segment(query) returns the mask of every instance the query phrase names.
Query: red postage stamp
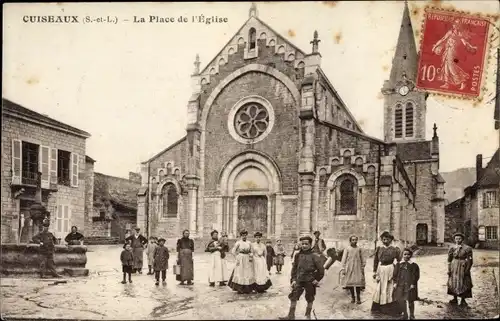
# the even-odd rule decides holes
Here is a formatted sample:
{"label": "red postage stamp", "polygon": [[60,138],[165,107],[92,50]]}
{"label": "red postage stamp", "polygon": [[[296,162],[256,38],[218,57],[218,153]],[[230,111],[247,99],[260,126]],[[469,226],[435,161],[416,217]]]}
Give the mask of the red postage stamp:
{"label": "red postage stamp", "polygon": [[416,85],[418,89],[449,95],[457,95],[468,98],[478,98],[481,93],[488,53],[488,34],[490,22],[483,17],[436,9],[426,9],[423,27],[417,81]]}

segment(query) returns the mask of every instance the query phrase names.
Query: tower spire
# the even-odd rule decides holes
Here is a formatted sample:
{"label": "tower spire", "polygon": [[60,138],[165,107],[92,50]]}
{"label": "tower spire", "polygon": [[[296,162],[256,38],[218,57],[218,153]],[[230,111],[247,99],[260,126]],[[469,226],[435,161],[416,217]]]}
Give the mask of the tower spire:
{"label": "tower spire", "polygon": [[392,64],[392,67],[390,75],[390,82],[393,84],[403,79],[403,74],[405,74],[408,80],[415,82],[417,73],[418,63],[418,58],[417,49],[413,32],[409,9],[407,0],[405,1],[400,31]]}
{"label": "tower spire", "polygon": [[252,17],[258,17],[257,7],[255,2],[252,2],[251,6],[249,10],[249,18]]}
{"label": "tower spire", "polygon": [[194,71],[194,75],[198,75],[200,71],[200,63],[199,54],[196,54],[196,56],[194,64],[195,68]]}
{"label": "tower spire", "polygon": [[321,40],[318,39],[318,34],[317,30],[315,30],[313,35],[313,39],[310,43],[312,44],[312,53],[318,53],[318,45]]}

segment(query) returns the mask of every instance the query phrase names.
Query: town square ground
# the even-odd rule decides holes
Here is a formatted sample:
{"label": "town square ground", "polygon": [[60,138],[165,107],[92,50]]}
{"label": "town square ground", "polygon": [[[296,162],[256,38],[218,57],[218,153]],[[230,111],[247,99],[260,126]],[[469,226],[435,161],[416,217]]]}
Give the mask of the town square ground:
{"label": "town square ground", "polygon": [[[118,259],[122,246],[110,246],[89,246],[87,267],[91,270],[88,277],[61,279],[68,282],[55,284],[55,279],[21,278],[9,277],[1,279],[1,317],[12,320],[17,318],[78,319],[158,319],[165,320],[198,319],[274,319],[287,313],[289,302],[287,298],[289,291],[290,258],[286,260],[282,275],[271,273],[273,287],[263,294],[238,295],[227,287],[209,287],[207,282],[208,254],[195,252],[195,280],[192,286],[179,286],[171,270],[168,271],[167,285],[155,286],[151,275],[134,275],[132,284],[121,284],[121,269]],[[419,285],[420,301],[416,303],[416,319],[449,319],[492,318],[498,315],[498,276],[499,254],[495,251],[476,250],[474,254],[473,281],[473,298],[469,300],[470,307],[465,310],[448,304],[450,297],[446,295],[446,251],[416,257],[415,261],[421,266],[421,277]],[[339,267],[338,262],[328,270],[320,285],[314,307],[314,316],[318,319],[374,319],[381,318],[370,314],[371,298],[375,282],[371,279],[372,258],[369,258],[366,266],[367,288],[362,294],[362,305],[351,304],[348,294],[339,287]],[[302,297],[297,308],[296,319],[304,319],[305,302]],[[229,268],[233,267],[234,261],[230,255]],[[172,257],[169,264],[174,263]]]}

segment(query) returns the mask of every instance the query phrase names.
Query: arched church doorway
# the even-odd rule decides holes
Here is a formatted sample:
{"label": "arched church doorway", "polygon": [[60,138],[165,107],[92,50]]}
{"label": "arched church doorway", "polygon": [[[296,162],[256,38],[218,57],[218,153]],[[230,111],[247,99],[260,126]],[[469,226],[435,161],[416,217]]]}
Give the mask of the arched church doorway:
{"label": "arched church doorway", "polygon": [[281,203],[281,180],[276,166],[266,155],[253,151],[237,155],[222,169],[220,177],[220,186],[222,198],[222,204],[221,228],[229,233],[230,237],[237,237],[242,229],[246,229],[251,237],[256,232],[262,233],[264,238],[269,238],[280,234],[276,228],[281,219],[282,208]]}
{"label": "arched church doorway", "polygon": [[418,245],[424,245],[428,243],[428,228],[427,224],[421,223],[419,224],[417,224],[416,233],[416,241]]}

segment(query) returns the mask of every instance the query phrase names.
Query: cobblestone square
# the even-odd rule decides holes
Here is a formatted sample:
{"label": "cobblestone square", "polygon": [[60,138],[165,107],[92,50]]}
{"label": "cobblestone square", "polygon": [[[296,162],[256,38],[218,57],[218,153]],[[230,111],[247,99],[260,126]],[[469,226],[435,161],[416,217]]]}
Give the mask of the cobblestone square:
{"label": "cobblestone square", "polygon": [[[118,259],[121,246],[89,246],[87,266],[90,270],[90,277],[62,279],[68,283],[54,284],[54,279],[20,278],[1,278],[2,298],[1,309],[3,318],[44,318],[51,319],[68,318],[91,319],[155,319],[170,320],[193,319],[274,319],[288,312],[290,258],[286,259],[283,274],[271,274],[273,285],[265,294],[238,295],[227,287],[209,287],[207,279],[208,255],[204,253],[195,253],[195,278],[193,286],[180,286],[169,268],[166,286],[155,286],[153,277],[145,274],[132,276],[133,284],[121,284],[121,270]],[[416,318],[445,319],[490,318],[498,315],[498,298],[494,268],[498,266],[499,256],[497,252],[476,250],[472,274],[474,283],[473,298],[469,300],[470,309],[465,310],[448,305],[448,300],[452,298],[446,295],[446,256],[442,254],[415,258],[421,268],[421,278],[419,284],[420,301],[416,303]],[[370,258],[366,266],[367,288],[362,294],[362,305],[351,305],[349,296],[339,285],[339,266],[337,262],[326,274],[320,285],[314,307],[316,319],[368,319],[379,318],[370,314],[371,298],[374,282],[371,278],[372,259]],[[297,319],[304,319],[305,303],[303,297],[297,307]],[[229,255],[229,269],[233,267],[233,257]],[[170,258],[170,269],[174,260]]]}

